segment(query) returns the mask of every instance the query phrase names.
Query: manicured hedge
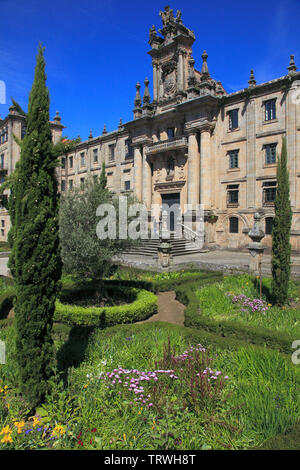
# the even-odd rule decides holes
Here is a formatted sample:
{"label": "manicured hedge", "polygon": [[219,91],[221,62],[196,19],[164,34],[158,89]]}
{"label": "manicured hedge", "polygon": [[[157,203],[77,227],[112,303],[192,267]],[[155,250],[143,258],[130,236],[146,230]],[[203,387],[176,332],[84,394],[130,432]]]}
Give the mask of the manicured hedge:
{"label": "manicured hedge", "polygon": [[146,290],[127,287],[126,293],[133,299],[132,303],[126,304],[125,305],[99,308],[93,307],[82,307],[74,305],[69,305],[62,303],[59,299],[56,303],[56,308],[54,317],[54,321],[56,322],[74,325],[95,326],[106,327],[126,323],[132,323],[144,320],[157,313],[157,298],[155,294]]}
{"label": "manicured hedge", "polygon": [[217,321],[207,316],[201,314],[199,304],[199,300],[195,293],[195,289],[199,288],[199,283],[190,283],[179,286],[175,290],[177,300],[186,305],[185,314],[185,326],[213,332],[223,337],[235,338],[255,345],[266,346],[272,349],[276,349],[286,354],[291,354],[292,337],[289,334],[259,327],[250,325],[244,326],[237,321],[225,322]]}

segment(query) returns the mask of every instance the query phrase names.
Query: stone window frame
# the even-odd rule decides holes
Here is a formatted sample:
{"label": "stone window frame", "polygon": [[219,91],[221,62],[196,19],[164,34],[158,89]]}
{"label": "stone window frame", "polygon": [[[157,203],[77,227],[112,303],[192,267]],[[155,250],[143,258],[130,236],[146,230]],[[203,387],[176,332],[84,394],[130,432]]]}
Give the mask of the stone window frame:
{"label": "stone window frame", "polygon": [[[273,216],[269,216],[265,218],[265,235],[272,235],[272,230],[274,221],[274,217]],[[272,221],[271,223],[270,225],[270,221]],[[271,228],[270,230],[270,226],[271,224]]]}
{"label": "stone window frame", "polygon": [[[239,184],[228,184],[226,190],[227,188],[227,207],[238,207],[239,205]],[[233,193],[236,195],[237,195],[236,201],[231,201],[230,199]]]}
{"label": "stone window frame", "polygon": [[116,144],[114,143],[112,144],[108,144],[108,158],[109,162],[114,162],[115,160],[115,156]]}
{"label": "stone window frame", "polygon": [[130,138],[126,138],[124,142],[125,148],[125,159],[128,159],[133,158],[133,154],[132,141]]}
{"label": "stone window frame", "polygon": [[[264,165],[275,165],[277,162],[277,150],[278,142],[271,142],[273,143],[264,144],[263,147],[265,155],[264,156]],[[269,154],[268,153],[268,148],[269,150],[272,146],[275,150],[275,155]],[[268,161],[268,157],[269,159],[270,157],[271,156],[273,161]]]}
{"label": "stone window frame", "polygon": [[[232,170],[239,169],[239,153],[240,149],[232,149],[227,151],[227,154],[229,158],[229,170]],[[232,160],[233,154],[235,154],[237,166],[232,166]]]}
{"label": "stone window frame", "polygon": [[[227,111],[228,119],[228,127],[229,131],[235,131],[239,129],[239,108],[234,108],[232,109]],[[233,127],[233,123],[232,114],[236,112],[237,113],[236,117],[237,123],[236,127]]]}
{"label": "stone window frame", "polygon": [[[238,234],[239,232],[239,218],[236,216],[232,216],[228,218],[229,222],[229,233],[234,234]],[[235,224],[237,225],[234,225]]]}
{"label": "stone window frame", "polygon": [[[274,98],[269,98],[263,101],[263,113],[264,111],[263,120],[265,122],[272,122],[277,120],[277,97],[272,97]],[[267,105],[274,102],[274,108],[275,109],[267,110]],[[270,113],[270,117],[266,114],[269,113]],[[274,116],[272,113],[272,110],[274,112]]]}
{"label": "stone window frame", "polygon": [[276,195],[277,181],[275,180],[267,180],[269,181],[264,181],[262,185],[262,202],[263,206],[274,206]]}
{"label": "stone window frame", "polygon": [[[93,164],[98,163],[99,161],[99,150],[96,146],[96,148],[93,148]],[[94,158],[97,157],[96,159]]]}
{"label": "stone window frame", "polygon": [[[167,132],[168,140],[170,140],[174,138],[175,138],[175,127],[167,127]],[[169,131],[172,131],[170,134]],[[173,135],[170,135],[171,134]]]}
{"label": "stone window frame", "polygon": [[86,153],[84,152],[80,152],[80,167],[82,167],[86,166],[86,158],[85,160]]}

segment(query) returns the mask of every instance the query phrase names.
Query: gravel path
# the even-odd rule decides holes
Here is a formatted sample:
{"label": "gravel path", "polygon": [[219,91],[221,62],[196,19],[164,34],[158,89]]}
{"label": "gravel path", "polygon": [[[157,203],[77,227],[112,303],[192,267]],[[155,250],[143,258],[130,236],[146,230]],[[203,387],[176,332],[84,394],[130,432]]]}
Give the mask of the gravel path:
{"label": "gravel path", "polygon": [[158,294],[158,313],[146,320],[138,323],[141,323],[159,321],[166,322],[180,325],[184,326],[184,314],[185,306],[176,300],[175,297],[176,295],[174,291],[164,292]]}

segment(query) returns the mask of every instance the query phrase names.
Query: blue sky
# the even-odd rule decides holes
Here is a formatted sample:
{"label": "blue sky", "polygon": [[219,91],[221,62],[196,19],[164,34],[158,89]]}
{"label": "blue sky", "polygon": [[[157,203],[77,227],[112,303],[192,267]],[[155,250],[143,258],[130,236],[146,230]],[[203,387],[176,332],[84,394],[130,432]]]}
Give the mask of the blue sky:
{"label": "blue sky", "polygon": [[51,101],[51,119],[59,111],[66,129],[63,134],[73,137],[80,135],[85,141],[91,128],[94,136],[101,135],[105,123],[108,131],[116,129],[121,117],[124,123],[133,119],[132,113],[136,81],[142,83],[147,76],[152,89],[152,69],[148,43],[150,27],[154,24],[157,30],[162,26],[159,11],[169,4],[174,11],[181,9],[183,23],[195,32],[196,38],[193,49],[196,68],[201,69],[201,57],[203,50],[207,49],[209,71],[215,80],[221,80],[228,93],[247,87],[250,69],[254,69],[256,79],[259,83],[283,76],[287,73],[290,54],[294,54],[296,65],[300,66],[300,0],[215,0],[211,2],[196,0],[166,2],[155,0],[143,3],[137,0],[58,0],[0,0],[0,80],[5,81],[7,97],[6,104],[0,104],[0,113],[3,118],[7,115],[11,96],[27,110],[28,95],[32,85],[36,56],[39,40],[46,48],[47,80]]}

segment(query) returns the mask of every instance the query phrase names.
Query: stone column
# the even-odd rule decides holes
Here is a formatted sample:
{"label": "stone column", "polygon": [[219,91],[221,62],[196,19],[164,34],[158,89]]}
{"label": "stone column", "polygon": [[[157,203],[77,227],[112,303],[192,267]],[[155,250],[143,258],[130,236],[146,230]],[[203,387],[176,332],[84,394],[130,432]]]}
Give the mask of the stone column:
{"label": "stone column", "polygon": [[297,103],[299,106],[299,101],[296,99],[299,94],[300,96],[300,81],[295,81],[292,85],[291,90],[288,95],[288,99],[286,101],[286,110],[287,122],[286,126],[287,132],[286,136],[287,138],[287,148],[288,164],[290,183],[290,196],[291,206],[296,209],[297,199],[296,189],[297,181],[296,154],[296,148],[297,144],[296,139],[297,132],[296,119],[296,111]]}
{"label": "stone column", "polygon": [[156,63],[157,62],[153,62],[153,98],[154,101],[158,101],[158,67]]}
{"label": "stone column", "polygon": [[134,193],[138,200],[142,202],[142,150],[140,146],[136,146],[134,149]]}
{"label": "stone column", "polygon": [[201,130],[200,137],[200,184],[201,190],[200,199],[200,203],[204,205],[204,209],[207,210],[211,208],[211,145],[210,141],[211,137],[211,127],[206,127]]}
{"label": "stone column", "polygon": [[[247,204],[247,208],[252,208],[253,210],[256,206],[256,127],[255,104],[255,100],[253,99],[248,103],[247,108],[247,118],[246,130],[247,138],[246,153],[247,151],[246,160],[247,189],[246,192]],[[261,205],[262,201],[258,204]]]}
{"label": "stone column", "polygon": [[178,89],[179,91],[183,91],[184,85],[184,79],[183,56],[183,51],[181,50],[179,50],[178,65],[178,70],[177,74],[178,80],[177,86],[178,84]]}
{"label": "stone column", "polygon": [[150,162],[149,162],[147,157],[144,153],[143,158],[143,186],[142,191],[143,197],[143,201],[146,206],[148,211],[151,210],[152,190],[152,178]]}
{"label": "stone column", "polygon": [[189,131],[188,140],[188,200],[188,204],[193,204],[193,210],[196,210],[196,204],[199,204],[200,178],[200,161],[198,149],[197,135],[197,131],[193,130],[194,131]]}

